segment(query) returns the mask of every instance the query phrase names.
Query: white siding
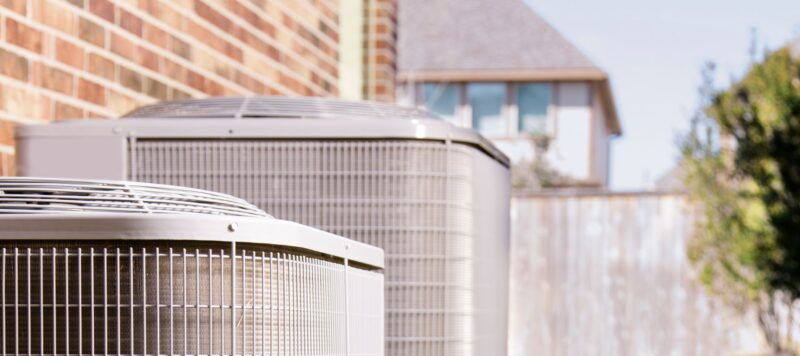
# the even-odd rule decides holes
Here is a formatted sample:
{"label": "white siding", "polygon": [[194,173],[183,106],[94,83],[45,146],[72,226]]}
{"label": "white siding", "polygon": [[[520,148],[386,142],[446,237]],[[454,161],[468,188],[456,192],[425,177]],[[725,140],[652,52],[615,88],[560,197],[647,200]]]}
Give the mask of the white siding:
{"label": "white siding", "polygon": [[603,185],[608,185],[609,167],[609,153],[610,135],[605,116],[602,103],[598,95],[593,95],[592,106],[592,111],[593,135],[591,151],[592,159],[592,180],[600,183]]}
{"label": "white siding", "polygon": [[567,176],[577,179],[590,179],[589,169],[591,133],[591,92],[589,83],[560,83],[555,85],[555,107],[556,123],[555,138],[551,145],[548,157],[554,167]]}

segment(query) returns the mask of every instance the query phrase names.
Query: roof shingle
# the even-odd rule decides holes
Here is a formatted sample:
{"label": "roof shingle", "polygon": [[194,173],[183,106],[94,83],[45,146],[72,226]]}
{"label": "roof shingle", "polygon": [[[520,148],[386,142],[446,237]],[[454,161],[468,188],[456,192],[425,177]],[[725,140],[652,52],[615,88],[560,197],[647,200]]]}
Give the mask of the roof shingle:
{"label": "roof shingle", "polygon": [[398,71],[407,74],[430,71],[485,71],[592,70],[603,72],[574,46],[521,0],[399,0]]}

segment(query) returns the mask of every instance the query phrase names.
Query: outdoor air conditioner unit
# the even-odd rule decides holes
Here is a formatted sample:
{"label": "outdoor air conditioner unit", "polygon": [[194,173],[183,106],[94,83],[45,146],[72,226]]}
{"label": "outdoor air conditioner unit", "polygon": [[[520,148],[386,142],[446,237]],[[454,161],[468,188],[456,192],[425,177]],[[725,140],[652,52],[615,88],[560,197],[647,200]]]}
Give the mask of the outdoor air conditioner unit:
{"label": "outdoor air conditioner unit", "polygon": [[22,174],[44,176],[72,176],[172,184],[214,190],[244,198],[279,218],[295,221],[385,249],[386,255],[386,350],[388,355],[505,355],[507,334],[510,178],[507,158],[486,140],[472,130],[457,128],[422,111],[385,104],[349,102],[316,98],[250,97],[184,100],[141,107],[119,120],[89,120],[60,122],[56,124],[20,127],[17,134],[19,170]]}
{"label": "outdoor air conditioner unit", "polygon": [[56,355],[383,355],[383,252],[379,249],[295,223],[273,219],[252,205],[231,196],[180,187],[104,181],[21,178],[0,178],[0,348],[3,354]]}

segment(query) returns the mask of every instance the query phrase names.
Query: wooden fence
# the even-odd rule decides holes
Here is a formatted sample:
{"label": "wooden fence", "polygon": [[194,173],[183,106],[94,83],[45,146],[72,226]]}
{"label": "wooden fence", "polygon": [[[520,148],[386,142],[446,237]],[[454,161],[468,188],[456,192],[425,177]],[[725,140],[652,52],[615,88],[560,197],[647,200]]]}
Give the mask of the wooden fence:
{"label": "wooden fence", "polygon": [[544,355],[604,355],[613,356],[636,355],[721,355],[738,353],[758,343],[758,335],[751,323],[710,300],[694,280],[685,250],[694,223],[685,195],[642,193],[638,194],[548,195],[516,197],[512,203],[510,350],[511,356]]}

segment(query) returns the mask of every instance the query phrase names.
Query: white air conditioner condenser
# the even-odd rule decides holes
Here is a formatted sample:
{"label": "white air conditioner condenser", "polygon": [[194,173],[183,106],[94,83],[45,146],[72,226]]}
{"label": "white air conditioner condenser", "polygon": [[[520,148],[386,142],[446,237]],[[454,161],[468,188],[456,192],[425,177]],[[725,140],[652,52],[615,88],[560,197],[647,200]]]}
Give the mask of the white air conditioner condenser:
{"label": "white air conditioner condenser", "polygon": [[109,181],[41,178],[0,178],[0,348],[3,354],[56,355],[383,355],[383,253],[380,249],[291,222],[274,219],[252,205],[228,195],[181,187]]}

